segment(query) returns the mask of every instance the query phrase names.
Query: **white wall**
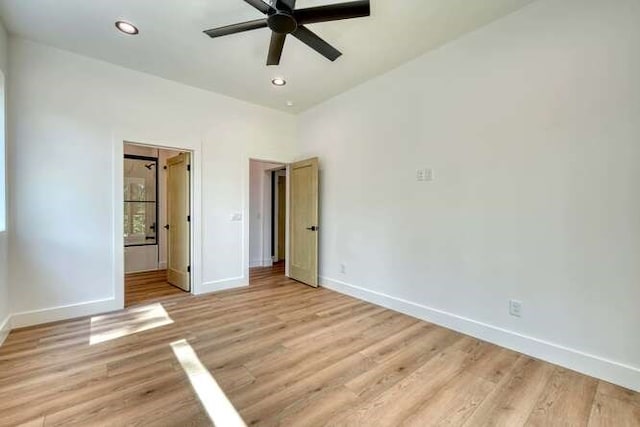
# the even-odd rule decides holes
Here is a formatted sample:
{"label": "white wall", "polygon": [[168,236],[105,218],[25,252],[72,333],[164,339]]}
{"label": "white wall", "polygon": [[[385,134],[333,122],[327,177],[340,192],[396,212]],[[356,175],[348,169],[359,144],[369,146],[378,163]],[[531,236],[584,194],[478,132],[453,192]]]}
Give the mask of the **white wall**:
{"label": "white wall", "polygon": [[[0,104],[0,208],[2,211],[0,213],[0,345],[6,337],[10,325],[8,321],[10,312],[8,274],[8,234],[5,227],[6,216],[5,203],[6,198],[3,184],[6,180],[5,171],[5,150],[3,149],[5,140],[4,126],[6,114],[5,104]],[[3,25],[0,21],[0,72],[4,75],[0,77],[0,103],[4,101],[4,96],[8,66],[8,37]]]}
{"label": "white wall", "polygon": [[[400,309],[537,356],[640,390],[640,191],[640,54],[640,2],[633,0],[540,0],[524,9],[335,98],[303,114],[298,124],[302,154],[321,158],[321,276],[325,285]],[[508,303],[511,298],[523,301],[523,318],[509,317]],[[434,168],[434,182],[416,182],[416,169]],[[340,264],[346,264],[346,274],[340,274]]]}
{"label": "white wall", "polygon": [[25,324],[113,308],[120,276],[122,247],[118,245],[115,212],[123,210],[113,202],[122,191],[117,175],[122,173],[122,140],[194,150],[196,157],[196,185],[202,192],[201,208],[193,214],[200,216],[201,256],[201,292],[248,283],[247,224],[230,219],[236,213],[248,215],[248,157],[290,159],[295,151],[295,120],[292,116],[20,39],[11,39],[11,74],[16,77],[10,81],[10,162],[12,215],[11,276],[14,323]]}
{"label": "white wall", "polygon": [[271,266],[271,181],[266,174],[268,170],[283,166],[282,164],[252,160],[250,163],[250,267]]}

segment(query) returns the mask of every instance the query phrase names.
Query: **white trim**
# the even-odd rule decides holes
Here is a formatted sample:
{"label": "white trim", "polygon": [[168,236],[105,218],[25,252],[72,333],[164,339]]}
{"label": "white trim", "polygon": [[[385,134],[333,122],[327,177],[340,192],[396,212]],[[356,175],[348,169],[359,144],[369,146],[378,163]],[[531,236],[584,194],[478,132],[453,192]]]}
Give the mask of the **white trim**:
{"label": "white trim", "polygon": [[610,360],[574,349],[526,335],[426,306],[340,281],[321,276],[320,280],[323,287],[375,304],[475,337],[518,352],[592,376],[633,390],[640,391],[640,368]]}
{"label": "white trim", "polygon": [[286,181],[285,188],[286,205],[285,208],[285,257],[285,276],[290,277],[290,262],[289,264],[290,256],[290,221],[291,203],[290,192],[291,168],[291,164],[287,164],[285,172]]}
{"label": "white trim", "polygon": [[146,269],[127,271],[126,274],[147,273],[148,273],[160,271],[166,269],[166,268],[154,268],[150,269]]}
{"label": "white trim", "polygon": [[113,204],[112,209],[113,246],[112,250],[113,258],[112,276],[113,290],[114,297],[119,308],[124,309],[124,278],[125,272],[124,253],[124,249],[123,200],[124,166],[122,161],[124,154],[124,139],[115,134],[111,136],[113,141],[112,148],[113,157],[112,162],[113,177],[112,200]]}
{"label": "white trim", "polygon": [[12,327],[11,319],[11,315],[8,315],[0,325],[0,346],[2,345],[8,336],[11,331],[11,325]]}
{"label": "white trim", "polygon": [[18,328],[53,322],[104,313],[121,309],[115,298],[105,299],[68,305],[38,310],[15,313],[11,315],[11,325],[13,329]]}
{"label": "white trim", "polygon": [[239,277],[220,280],[202,283],[197,294],[198,295],[225,290],[245,287],[249,285],[247,279],[243,276]]}

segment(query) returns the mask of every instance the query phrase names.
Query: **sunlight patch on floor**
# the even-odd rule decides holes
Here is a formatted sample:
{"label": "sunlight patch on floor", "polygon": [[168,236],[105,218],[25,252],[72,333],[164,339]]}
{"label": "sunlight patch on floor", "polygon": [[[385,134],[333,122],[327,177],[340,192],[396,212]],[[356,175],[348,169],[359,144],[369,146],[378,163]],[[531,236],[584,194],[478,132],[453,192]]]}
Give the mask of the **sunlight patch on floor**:
{"label": "sunlight patch on floor", "polygon": [[223,391],[210,373],[202,363],[193,349],[185,339],[171,343],[171,346],[175,355],[189,379],[197,395],[214,425],[218,427],[246,427],[246,425]]}
{"label": "sunlight patch on floor", "polygon": [[136,307],[121,312],[91,317],[90,345],[101,343],[174,323],[160,302],[154,304]]}

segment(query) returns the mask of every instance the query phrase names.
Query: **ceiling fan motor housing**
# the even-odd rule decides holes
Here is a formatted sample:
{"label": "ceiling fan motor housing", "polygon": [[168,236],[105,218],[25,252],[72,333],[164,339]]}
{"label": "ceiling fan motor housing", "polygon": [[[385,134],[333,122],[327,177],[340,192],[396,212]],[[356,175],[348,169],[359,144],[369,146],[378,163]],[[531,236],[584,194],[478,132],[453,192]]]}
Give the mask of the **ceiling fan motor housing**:
{"label": "ceiling fan motor housing", "polygon": [[292,14],[286,11],[282,11],[278,10],[267,18],[268,25],[271,30],[277,33],[284,34],[288,34],[294,32],[297,28],[297,23],[295,19]]}

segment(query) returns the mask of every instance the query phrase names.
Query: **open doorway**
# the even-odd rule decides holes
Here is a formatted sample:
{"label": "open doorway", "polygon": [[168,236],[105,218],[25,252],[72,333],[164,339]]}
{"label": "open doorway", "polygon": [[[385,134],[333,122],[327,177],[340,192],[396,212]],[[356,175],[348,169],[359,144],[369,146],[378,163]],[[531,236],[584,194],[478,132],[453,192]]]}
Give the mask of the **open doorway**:
{"label": "open doorway", "polygon": [[191,291],[191,260],[190,246],[191,238],[190,213],[191,199],[191,152],[135,144],[124,143],[123,176],[124,226],[125,307],[185,295]]}
{"label": "open doorway", "polygon": [[281,163],[257,160],[250,160],[249,241],[250,279],[267,274],[281,276],[285,274],[286,243],[287,183],[286,165]]}

